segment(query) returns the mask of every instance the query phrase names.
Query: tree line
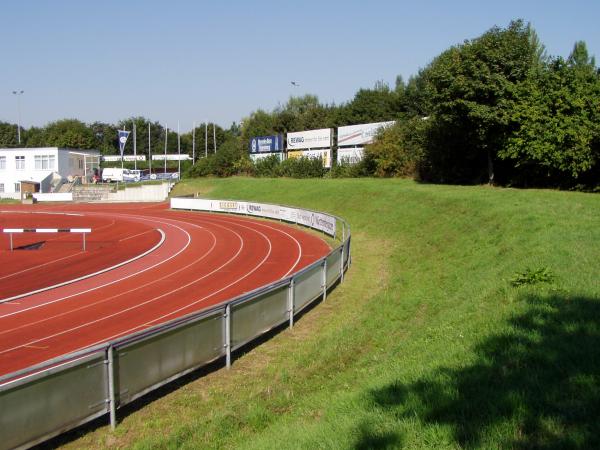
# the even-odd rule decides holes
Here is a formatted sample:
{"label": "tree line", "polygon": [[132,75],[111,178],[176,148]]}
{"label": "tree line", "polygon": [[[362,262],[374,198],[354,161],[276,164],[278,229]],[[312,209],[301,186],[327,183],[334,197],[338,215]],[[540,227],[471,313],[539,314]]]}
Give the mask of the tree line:
{"label": "tree line", "polygon": [[[217,153],[213,143],[212,124],[208,125],[208,158],[204,158],[206,124],[199,124],[195,131],[197,163],[188,169],[188,176],[248,174],[263,176],[321,176],[324,172],[303,161],[279,162],[276,158],[252,164],[248,155],[248,144],[251,137],[321,128],[394,120],[397,124],[382,131],[373,144],[366,147],[364,160],[356,165],[334,164],[330,176],[409,176],[427,182],[456,183],[486,183],[502,185],[597,189],[600,183],[600,72],[593,57],[589,55],[585,42],[576,42],[570,55],[566,58],[548,55],[533,28],[519,19],[504,28],[494,27],[476,38],[451,47],[439,55],[406,82],[399,75],[393,87],[379,80],[372,88],[359,89],[351,100],[339,105],[321,103],[315,95],[294,97],[270,111],[258,109],[227,129],[215,126]],[[86,124],[74,119],[53,122],[41,128],[33,127],[22,131],[22,146],[55,146],[99,149],[103,154],[118,154],[117,129],[131,129],[136,123],[138,152],[148,152],[148,124],[150,123],[152,152],[163,152],[166,131],[162,125],[142,117],[134,117],[115,124],[99,123]],[[16,125],[0,122],[0,147],[16,146]],[[181,152],[192,155],[192,132],[181,134]],[[177,150],[177,135],[170,130],[167,134],[169,153]],[[133,153],[129,143],[127,153]]]}

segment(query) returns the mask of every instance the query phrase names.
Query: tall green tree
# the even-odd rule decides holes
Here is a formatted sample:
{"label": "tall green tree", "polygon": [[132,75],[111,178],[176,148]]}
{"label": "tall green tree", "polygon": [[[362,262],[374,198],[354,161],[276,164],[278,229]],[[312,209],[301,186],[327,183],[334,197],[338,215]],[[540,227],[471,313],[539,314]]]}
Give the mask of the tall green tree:
{"label": "tall green tree", "polygon": [[4,122],[0,122],[0,147],[10,148],[11,147],[15,147],[18,145],[17,132],[17,125]]}
{"label": "tall green tree", "polygon": [[424,79],[419,81],[427,95],[426,102],[432,114],[433,129],[428,138],[426,156],[429,160],[429,171],[423,175],[432,180],[451,182],[494,182],[497,153],[504,145],[509,131],[505,100],[511,98],[518,83],[525,80],[537,62],[538,50],[531,38],[531,29],[521,21],[513,21],[504,29],[494,27],[480,37],[449,49],[436,58],[420,75]]}
{"label": "tall green tree", "polygon": [[566,61],[559,57],[554,59],[517,88],[515,101],[511,103],[510,120],[515,129],[498,155],[502,158],[513,161],[516,167],[513,182],[520,184],[530,184],[571,185],[598,166],[600,159],[600,78],[588,55],[584,45],[578,43],[573,53]]}

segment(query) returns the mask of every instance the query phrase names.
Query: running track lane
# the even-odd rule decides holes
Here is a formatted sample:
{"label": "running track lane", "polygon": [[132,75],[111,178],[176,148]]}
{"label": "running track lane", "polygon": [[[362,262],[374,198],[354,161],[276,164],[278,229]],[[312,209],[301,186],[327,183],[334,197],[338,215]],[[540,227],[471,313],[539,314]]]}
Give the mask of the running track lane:
{"label": "running track lane", "polygon": [[[311,234],[283,224],[239,217],[172,211],[159,207],[136,210],[111,205],[110,215],[118,220],[130,221],[164,231],[165,239],[163,245],[145,257],[112,271],[43,293],[0,305],[0,375],[15,371],[57,356],[125,335],[192,312],[204,309],[283,277],[302,268],[326,254],[330,250],[323,240]],[[106,216],[100,205],[75,208],[90,218]]]}

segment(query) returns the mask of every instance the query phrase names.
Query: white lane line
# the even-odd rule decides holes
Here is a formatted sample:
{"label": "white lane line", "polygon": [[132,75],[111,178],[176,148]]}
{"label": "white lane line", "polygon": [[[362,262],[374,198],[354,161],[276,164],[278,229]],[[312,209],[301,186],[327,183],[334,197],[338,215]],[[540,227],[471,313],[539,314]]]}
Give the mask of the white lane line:
{"label": "white lane line", "polygon": [[[238,224],[237,225],[260,234],[267,241],[269,250],[263,260],[256,265],[253,269],[229,284],[217,290],[186,305],[176,309],[166,314],[160,316],[150,321],[130,329],[124,332],[125,334],[130,333],[136,330],[145,328],[154,323],[178,313],[214,296],[245,279],[261,267],[269,257],[272,251],[272,247],[270,239],[262,233],[249,227]],[[123,334],[124,333],[108,338],[108,340],[112,339],[115,337]]]}
{"label": "white lane line", "polygon": [[119,242],[127,241],[127,240],[135,238],[148,233],[154,230],[146,230],[146,231],[130,236],[123,238],[118,241]]}
{"label": "white lane line", "polygon": [[[157,229],[161,235],[161,238],[157,244],[150,249],[128,260],[107,268],[102,269],[96,272],[50,286],[14,296],[2,299],[0,299],[0,304],[30,296],[36,294],[44,292],[70,284],[87,279],[123,266],[139,259],[140,259],[154,251],[162,245],[165,239],[165,234],[161,229]],[[0,316],[1,318],[6,316]]]}
{"label": "white lane line", "polygon": [[[222,267],[228,264],[236,258],[241,252],[244,246],[243,244],[243,240],[239,234],[235,232],[232,232],[237,235],[241,243],[240,247],[235,255],[218,268],[198,279],[165,293],[147,300],[143,302],[113,313],[79,325],[78,326],[63,330],[57,333],[30,341],[8,349],[0,350],[0,355],[13,351],[26,346],[34,345],[47,340],[73,332],[108,319],[112,318],[154,302],[171,294],[176,292],[209,276],[218,271]],[[89,346],[95,344],[87,344],[84,348]],[[104,339],[99,342],[103,342],[107,339]]]}
{"label": "white lane line", "polygon": [[1,280],[15,276],[35,269],[59,262],[72,257],[79,255],[83,253],[82,250],[71,255],[56,259],[39,265],[33,266],[23,270],[16,272],[0,277],[0,281]]}
{"label": "white lane line", "polygon": [[158,283],[196,264],[204,259],[213,251],[216,246],[217,240],[215,235],[208,229],[206,231],[212,235],[213,242],[210,249],[208,249],[206,253],[189,264],[175,271],[162,276],[160,278],[152,280],[151,282],[119,293],[92,303],[86,303],[85,305],[51,316],[46,317],[43,319],[25,324],[14,328],[0,331],[0,335],[16,331],[32,326],[36,326],[42,323],[78,312],[107,302],[122,296],[125,296],[134,292],[145,288],[153,284]]}
{"label": "white lane line", "polygon": [[124,280],[138,275],[157,266],[162,265],[178,255],[188,247],[191,240],[188,233],[188,241],[183,248],[175,254],[166,259],[146,268],[126,276],[101,285],[82,291],[59,298],[11,313],[0,315],[0,319],[23,313],[35,309],[72,298],[81,295],[106,287]]}
{"label": "white lane line", "polygon": [[[298,250],[298,256],[296,260],[289,270],[280,278],[284,278],[291,274],[300,262],[302,255],[302,247],[299,241],[293,236],[285,231],[262,222],[258,221],[251,221],[251,223],[267,228],[285,235],[295,242]],[[246,223],[249,221],[235,217],[231,217],[238,220],[234,221],[234,223]],[[224,220],[220,222],[228,222]]]}

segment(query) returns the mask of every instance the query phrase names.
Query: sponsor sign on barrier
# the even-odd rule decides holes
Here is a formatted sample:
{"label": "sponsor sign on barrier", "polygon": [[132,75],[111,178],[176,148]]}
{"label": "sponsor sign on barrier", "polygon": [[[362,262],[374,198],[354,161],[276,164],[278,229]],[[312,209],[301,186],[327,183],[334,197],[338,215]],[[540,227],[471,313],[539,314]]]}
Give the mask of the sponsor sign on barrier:
{"label": "sponsor sign on barrier", "polygon": [[322,129],[299,132],[287,133],[287,150],[295,150],[315,148],[330,148],[332,143],[332,130],[328,128],[326,129]]}
{"label": "sponsor sign on barrier", "polygon": [[337,142],[338,146],[358,146],[372,143],[379,130],[385,127],[389,127],[395,123],[395,121],[390,121],[386,122],[383,122],[364,124],[353,125],[349,126],[339,127],[337,133]]}
{"label": "sponsor sign on barrier", "polygon": [[171,201],[171,208],[181,209],[200,210],[216,212],[223,212],[256,216],[265,217],[277,220],[282,220],[295,223],[318,230],[335,237],[336,233],[336,218],[326,214],[295,208],[285,207],[277,205],[260,203],[232,201],[199,199],[179,198],[173,198]]}

